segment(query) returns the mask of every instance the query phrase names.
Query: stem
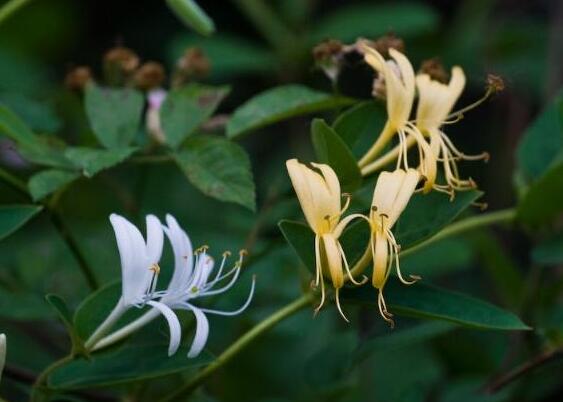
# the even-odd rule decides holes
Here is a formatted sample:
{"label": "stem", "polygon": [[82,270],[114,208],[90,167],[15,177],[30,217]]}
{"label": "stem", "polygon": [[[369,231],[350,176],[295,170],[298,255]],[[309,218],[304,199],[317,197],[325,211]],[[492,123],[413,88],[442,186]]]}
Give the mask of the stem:
{"label": "stem", "polygon": [[5,170],[1,168],[0,169],[0,179],[4,180],[6,183],[16,190],[24,194],[29,197],[28,190],[26,184],[21,180],[12,174]]}
{"label": "stem", "polygon": [[32,387],[30,402],[41,402],[46,400],[44,393],[46,386],[47,379],[50,373],[59,367],[73,360],[74,356],[68,355],[56,361],[46,368],[37,378],[35,382]]}
{"label": "stem", "polygon": [[11,0],[4,4],[0,9],[0,24],[1,24],[13,14],[32,0]]}
{"label": "stem", "polygon": [[238,7],[252,22],[261,35],[271,44],[278,49],[282,50],[290,44],[294,44],[298,43],[295,38],[294,34],[280,20],[274,11],[262,0],[232,0]]}
{"label": "stem", "polygon": [[[368,164],[361,168],[361,172],[362,176],[366,176],[374,172],[383,168],[390,163],[395,160],[396,160],[401,151],[401,145],[397,145],[391,150],[376,160]],[[409,148],[416,143],[416,139],[410,136],[407,139],[407,148]]]}
{"label": "stem", "polygon": [[373,145],[359,161],[358,163],[360,168],[365,167],[383,148],[389,141],[393,137],[391,136],[395,133],[395,129],[391,123],[387,121],[382,131]]}
{"label": "stem", "polygon": [[55,227],[59,232],[62,238],[67,244],[70,250],[77,262],[89,286],[92,290],[96,290],[99,286],[99,285],[93,271],[87,262],[79,247],[77,242],[71,233],[68,227],[64,222],[60,215],[55,210],[49,210],[51,219]]}
{"label": "stem", "polygon": [[85,342],[84,346],[86,350],[90,350],[96,345],[97,341],[101,339],[121,317],[125,312],[126,308],[123,304],[123,300],[121,297],[118,302],[114,308],[108,316],[98,327],[86,342]]}
{"label": "stem", "polygon": [[210,376],[223,366],[260,335],[268,330],[286,318],[299,311],[310,303],[313,297],[312,293],[306,293],[299,298],[282,308],[255,326],[241,337],[229,347],[211,363],[199,372],[189,381],[172,394],[160,400],[159,402],[169,402],[177,400],[183,400],[194,391]]}
{"label": "stem", "polygon": [[414,253],[420,249],[445,238],[456,235],[460,233],[475,229],[480,227],[487,226],[498,223],[509,222],[515,218],[516,212],[514,208],[502,210],[468,218],[454,223],[428,239],[400,253],[401,257]]}

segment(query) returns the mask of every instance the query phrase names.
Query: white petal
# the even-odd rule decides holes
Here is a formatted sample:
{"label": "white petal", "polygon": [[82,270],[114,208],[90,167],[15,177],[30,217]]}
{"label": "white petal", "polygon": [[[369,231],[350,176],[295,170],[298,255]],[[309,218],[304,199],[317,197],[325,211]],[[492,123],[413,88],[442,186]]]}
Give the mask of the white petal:
{"label": "white petal", "polygon": [[181,338],[181,327],[178,319],[175,313],[166,305],[162,303],[154,301],[150,301],[146,303],[158,309],[163,315],[166,319],[168,323],[170,331],[170,341],[168,351],[168,356],[173,355],[177,350],[180,344]]}
{"label": "white petal", "polygon": [[162,253],[164,237],[163,232],[162,226],[159,219],[153,215],[146,215],[147,236],[147,240],[146,244],[147,250],[147,255],[151,264],[157,264],[160,260]]}
{"label": "white petal", "polygon": [[167,290],[174,291],[186,290],[187,282],[193,271],[193,248],[189,238],[183,229],[179,225],[175,218],[171,215],[166,216],[167,227],[164,227],[165,232],[172,246],[175,260],[174,272]]}
{"label": "white petal", "polygon": [[199,309],[191,305],[191,310],[192,310],[196,319],[196,330],[193,342],[187,356],[189,358],[194,358],[198,356],[203,349],[207,341],[208,336],[209,332],[209,325],[208,320],[204,313]]}
{"label": "white petal", "polygon": [[4,367],[6,355],[6,348],[7,350],[6,343],[6,337],[4,333],[0,334],[0,378],[1,380],[2,372]]}

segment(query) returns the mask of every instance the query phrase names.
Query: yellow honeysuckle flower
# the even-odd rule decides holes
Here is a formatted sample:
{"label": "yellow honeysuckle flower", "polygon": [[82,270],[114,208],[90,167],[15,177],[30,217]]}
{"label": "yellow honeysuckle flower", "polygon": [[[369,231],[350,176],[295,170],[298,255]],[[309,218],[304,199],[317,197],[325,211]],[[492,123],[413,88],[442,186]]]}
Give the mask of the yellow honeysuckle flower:
{"label": "yellow honeysuckle flower", "polygon": [[[315,234],[316,277],[314,283],[316,287],[321,286],[321,302],[316,309],[317,313],[325,302],[325,292],[323,279],[326,274],[330,277],[336,293],[336,303],[339,311],[343,318],[348,321],[341,308],[339,300],[339,290],[345,283],[344,268],[353,284],[361,284],[353,279],[342,247],[338,239],[347,224],[359,215],[355,214],[339,220],[349,206],[350,196],[346,194],[341,194],[340,184],[334,171],[328,165],[312,163],[312,169],[294,159],[286,161],[287,170],[308,224]],[[342,196],[346,197],[345,206],[341,205]]]}
{"label": "yellow honeysuckle flower", "polygon": [[[415,76],[413,68],[406,56],[394,49],[389,49],[389,53],[393,60],[386,61],[379,52],[367,45],[366,41],[360,41],[357,46],[364,54],[365,61],[378,72],[385,81],[388,119],[382,131],[376,141],[358,163],[363,175],[369,174],[397,158],[397,170],[401,167],[408,171],[409,167],[407,156],[407,151],[410,146],[416,143],[418,147],[420,164],[419,169],[426,180],[433,183],[436,175],[436,160],[428,143],[419,129],[409,118],[413,105],[415,94]],[[373,160],[389,142],[396,133],[399,139],[399,144],[396,149],[375,161]],[[431,187],[424,186],[424,192],[430,191]]]}
{"label": "yellow honeysuckle flower", "polygon": [[488,154],[484,153],[477,155],[467,155],[458,150],[450,139],[441,129],[442,125],[449,123],[450,113],[463,90],[466,82],[464,72],[458,65],[451,69],[451,78],[448,84],[444,84],[431,78],[428,74],[417,74],[416,81],[419,95],[419,99],[416,117],[416,125],[424,135],[429,137],[431,149],[437,161],[442,161],[446,183],[443,185],[428,181],[425,185],[446,193],[453,197],[455,190],[461,191],[476,188],[475,182],[470,178],[466,180],[460,179],[457,166],[457,160],[488,160]]}
{"label": "yellow honeysuckle flower", "polygon": [[391,271],[393,263],[395,263],[397,275],[403,284],[412,284],[421,277],[411,275],[411,280],[405,280],[400,272],[399,257],[400,248],[391,230],[393,226],[407,205],[414,192],[420,177],[419,171],[412,169],[404,170],[400,169],[391,172],[383,172],[379,175],[374,192],[369,219],[371,231],[370,243],[371,255],[373,262],[373,269],[372,284],[378,291],[378,307],[383,318],[393,326],[392,314],[387,309],[383,295],[383,288]]}

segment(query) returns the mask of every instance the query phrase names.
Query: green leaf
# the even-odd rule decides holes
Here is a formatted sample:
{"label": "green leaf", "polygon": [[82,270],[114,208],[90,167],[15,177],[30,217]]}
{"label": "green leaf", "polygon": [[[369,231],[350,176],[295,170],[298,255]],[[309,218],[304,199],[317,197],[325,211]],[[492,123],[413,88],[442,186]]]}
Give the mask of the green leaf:
{"label": "green leaf", "polygon": [[362,178],[358,165],[350,150],[341,138],[335,132],[332,128],[328,126],[324,120],[320,119],[314,119],[311,127],[312,141],[319,162],[330,165],[334,170],[338,177],[343,188],[347,191],[351,192],[360,186]]}
{"label": "green leaf", "polygon": [[220,103],[227,95],[230,90],[226,87],[212,87],[195,84],[190,85],[171,91],[167,96],[160,111],[160,116],[163,130],[165,134],[166,142],[173,148],[177,148],[187,136],[193,134],[196,129],[213,114]]}
{"label": "green leaf", "polygon": [[112,149],[108,150],[83,147],[69,147],[65,152],[65,156],[77,166],[81,169],[84,176],[89,178],[92,177],[101,171],[120,163],[129,157],[137,148],[132,147]]}
{"label": "green leaf", "polygon": [[255,96],[236,109],[227,125],[227,135],[232,138],[283,120],[298,116],[336,108],[354,103],[353,99],[335,96],[298,85],[287,85],[273,88]]}
{"label": "green leaf", "polygon": [[466,209],[482,195],[481,191],[474,190],[457,193],[452,202],[447,195],[436,192],[432,192],[428,194],[415,194],[410,201],[400,218],[393,231],[398,242],[403,248],[407,248],[434,235],[455,219],[460,213]]}
{"label": "green leaf", "polygon": [[183,23],[197,32],[202,35],[208,36],[212,34],[215,30],[214,22],[196,2],[192,0],[166,0],[169,7]]}
{"label": "green leaf", "polygon": [[[421,282],[408,286],[404,285],[396,277],[390,277],[385,287],[385,299],[390,312],[402,315],[442,320],[470,327],[494,330],[528,330],[531,328],[526,325],[513,313],[483,301],[464,294],[443,289]],[[344,288],[341,293],[341,301],[355,302],[369,305],[377,309],[377,290],[368,285],[354,288]]]}
{"label": "green leaf", "polygon": [[16,231],[28,222],[32,218],[42,210],[43,206],[31,205],[10,205],[6,206],[0,206],[0,241]]}
{"label": "green leaf", "polygon": [[53,317],[52,311],[41,297],[30,293],[12,292],[2,289],[0,292],[0,304],[2,307],[0,310],[0,316],[8,319],[21,321],[38,320],[46,320]]}
{"label": "green leaf", "polygon": [[318,42],[330,38],[339,39],[343,41],[353,41],[360,37],[375,37],[392,32],[401,37],[412,37],[431,32],[437,27],[439,20],[437,13],[430,6],[420,3],[401,2],[400,4],[391,3],[387,4],[369,4],[353,5],[346,8],[340,8],[330,15],[315,23],[315,28],[312,34],[312,42]]}
{"label": "green leaf", "polygon": [[548,239],[543,241],[533,248],[531,256],[532,257],[532,261],[539,264],[554,265],[563,263],[563,232],[562,232]]}
{"label": "green leaf", "polygon": [[30,161],[38,164],[56,167],[72,167],[71,163],[65,159],[60,151],[51,147],[45,143],[43,139],[35,135],[23,121],[16,115],[4,106],[0,105],[0,134],[3,134],[15,141],[18,145],[18,149],[25,158]]}
{"label": "green leaf", "polygon": [[45,297],[46,300],[51,306],[53,308],[64,325],[68,333],[71,340],[73,352],[75,353],[82,348],[82,343],[74,327],[72,315],[65,301],[60,297],[54,294],[50,294]]}
{"label": "green leaf", "polygon": [[80,176],[78,173],[60,170],[53,169],[49,170],[45,170],[35,174],[29,179],[28,188],[33,200],[36,201],[40,200],[70,183]]}
{"label": "green leaf", "polygon": [[187,140],[184,148],[175,154],[175,158],[178,165],[193,185],[207,195],[223,201],[235,202],[253,211],[255,210],[255,190],[249,158],[244,149],[238,145],[224,138],[209,136],[194,136]]}
{"label": "green leaf", "polygon": [[21,119],[27,123],[31,129],[41,132],[53,133],[60,129],[62,123],[56,114],[53,107],[48,103],[38,101],[18,92],[5,92],[0,94],[0,103],[6,106],[10,109],[14,111],[16,115],[21,116]]}
{"label": "green leaf", "polygon": [[219,33],[211,37],[207,38],[195,35],[181,35],[172,41],[170,45],[169,54],[170,64],[175,63],[183,55],[187,48],[192,47],[196,47],[201,48],[210,61],[211,67],[210,76],[216,78],[223,78],[243,74],[267,74],[277,67],[275,54],[267,48],[258,45],[243,38],[232,35],[222,34]]}
{"label": "green leaf", "polygon": [[356,157],[361,157],[374,142],[378,135],[382,130],[387,119],[387,114],[384,105],[380,102],[370,100],[352,107],[340,115],[333,124],[333,128],[353,152]]}
{"label": "green leaf", "polygon": [[85,106],[90,125],[94,133],[102,145],[108,148],[116,148],[125,147],[131,143],[138,130],[144,103],[143,95],[139,91],[128,88],[119,89],[113,88],[103,88],[93,84],[87,85],[85,96]]}
{"label": "green leaf", "polygon": [[517,208],[517,216],[520,221],[530,225],[538,225],[549,222],[563,211],[563,193],[561,190],[563,187],[563,160],[562,160],[546,172],[526,190]]}
{"label": "green leaf", "polygon": [[537,180],[557,161],[561,161],[563,157],[563,92],[560,92],[526,131],[518,147],[517,154],[518,166],[521,173],[524,177],[526,181]]}
{"label": "green leaf", "polygon": [[474,252],[468,242],[459,238],[445,238],[429,245],[421,249],[415,253],[408,254],[401,258],[401,269],[405,272],[410,272],[418,274],[425,278],[433,277],[460,271],[460,270],[468,268],[475,258]]}

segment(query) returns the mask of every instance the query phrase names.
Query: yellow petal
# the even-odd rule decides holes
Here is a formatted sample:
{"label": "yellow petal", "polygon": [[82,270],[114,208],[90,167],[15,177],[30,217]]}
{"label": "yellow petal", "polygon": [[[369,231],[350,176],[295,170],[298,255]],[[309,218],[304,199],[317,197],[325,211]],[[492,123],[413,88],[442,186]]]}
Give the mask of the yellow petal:
{"label": "yellow petal", "polygon": [[389,216],[392,210],[392,207],[403,180],[405,173],[403,169],[398,169],[392,172],[381,172],[379,176],[373,193],[372,206],[376,208],[376,214],[381,215],[383,214]]}
{"label": "yellow petal", "polygon": [[373,269],[372,284],[375,288],[379,289],[383,288],[387,278],[388,262],[388,247],[387,238],[381,230],[376,230],[372,237]]}
{"label": "yellow petal", "polygon": [[323,164],[312,163],[310,164],[321,171],[321,172],[327,187],[330,193],[332,198],[333,208],[340,211],[341,207],[341,190],[339,181],[337,176],[334,171],[329,165]]}
{"label": "yellow petal", "polygon": [[311,191],[307,178],[303,171],[302,166],[296,159],[292,159],[285,162],[293,186],[306,219],[310,227],[315,231],[318,221]]}
{"label": "yellow petal", "polygon": [[391,228],[399,217],[406,207],[414,192],[418,183],[420,176],[418,170],[414,169],[408,169],[401,184],[400,188],[393,203],[388,222],[389,228]]}
{"label": "yellow petal", "polygon": [[338,246],[338,242],[334,236],[330,234],[326,234],[321,237],[322,244],[324,248],[324,254],[326,257],[327,267],[334,287],[339,288],[343,286],[344,282],[344,276],[342,262],[342,256],[340,252],[340,248]]}

